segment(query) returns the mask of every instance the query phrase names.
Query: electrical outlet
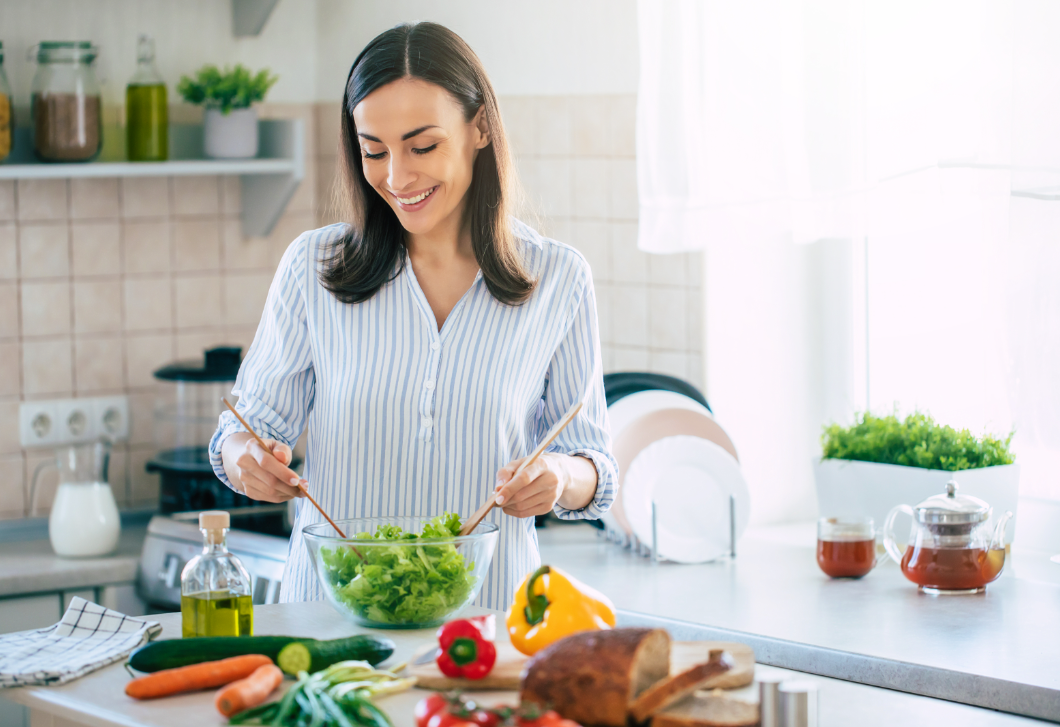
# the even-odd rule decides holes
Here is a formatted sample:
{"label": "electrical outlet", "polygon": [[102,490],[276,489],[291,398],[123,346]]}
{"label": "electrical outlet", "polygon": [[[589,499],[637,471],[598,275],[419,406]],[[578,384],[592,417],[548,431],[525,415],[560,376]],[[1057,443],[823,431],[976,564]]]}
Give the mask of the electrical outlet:
{"label": "electrical outlet", "polygon": [[101,438],[119,441],[128,438],[129,426],[128,401],[126,396],[24,402],[20,404],[20,443],[25,448],[48,447],[91,442]]}

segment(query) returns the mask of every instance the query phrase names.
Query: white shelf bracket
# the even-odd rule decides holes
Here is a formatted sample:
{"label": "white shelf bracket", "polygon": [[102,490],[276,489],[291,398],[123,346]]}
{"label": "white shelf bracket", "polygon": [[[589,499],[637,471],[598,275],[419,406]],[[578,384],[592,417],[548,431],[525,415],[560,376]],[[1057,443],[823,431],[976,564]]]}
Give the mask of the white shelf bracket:
{"label": "white shelf bracket", "polygon": [[259,155],[263,157],[292,159],[294,168],[289,172],[269,174],[241,174],[242,231],[245,236],[264,237],[271,232],[305,175],[304,122],[297,119],[287,123],[260,122],[259,127]]}
{"label": "white shelf bracket", "polygon": [[231,0],[233,36],[238,37],[251,37],[259,35],[279,0]]}

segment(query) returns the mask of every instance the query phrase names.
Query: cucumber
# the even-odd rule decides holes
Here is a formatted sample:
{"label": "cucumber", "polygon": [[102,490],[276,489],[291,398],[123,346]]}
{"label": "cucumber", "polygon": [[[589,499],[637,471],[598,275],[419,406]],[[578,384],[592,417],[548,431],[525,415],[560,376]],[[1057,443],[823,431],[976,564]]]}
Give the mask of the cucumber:
{"label": "cucumber", "polygon": [[[295,641],[283,647],[274,661],[286,674],[295,675],[302,671],[310,673],[320,671],[338,662],[350,660],[369,661],[363,655],[364,649],[351,649],[348,640],[339,639],[331,641]],[[372,662],[373,666],[379,662]]]}
{"label": "cucumber", "polygon": [[[383,661],[394,652],[394,643],[389,639],[364,634],[327,641],[283,636],[201,637],[158,641],[150,643],[133,652],[128,662],[132,668],[142,672],[152,672],[248,654],[263,654],[276,662],[282,649],[292,644],[304,644],[309,652],[341,656],[327,663],[344,660],[363,660],[375,665]],[[316,657],[310,657],[315,671],[317,661]]]}

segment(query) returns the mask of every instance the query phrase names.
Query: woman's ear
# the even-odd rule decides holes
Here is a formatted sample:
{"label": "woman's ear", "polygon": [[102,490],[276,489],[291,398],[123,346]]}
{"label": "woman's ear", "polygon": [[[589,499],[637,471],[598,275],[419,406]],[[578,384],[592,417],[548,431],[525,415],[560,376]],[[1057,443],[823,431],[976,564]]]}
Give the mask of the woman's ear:
{"label": "woman's ear", "polygon": [[491,136],[489,126],[486,118],[484,105],[480,106],[472,122],[475,127],[478,134],[475,146],[476,149],[482,149],[488,146],[491,142]]}

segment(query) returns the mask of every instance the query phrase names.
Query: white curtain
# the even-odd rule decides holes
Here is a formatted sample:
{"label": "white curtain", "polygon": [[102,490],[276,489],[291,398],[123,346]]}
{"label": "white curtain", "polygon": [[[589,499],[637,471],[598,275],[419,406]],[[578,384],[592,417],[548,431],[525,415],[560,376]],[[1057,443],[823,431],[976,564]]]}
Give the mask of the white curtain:
{"label": "white curtain", "polygon": [[[652,253],[706,250],[707,379],[709,394],[727,411],[758,460],[745,466],[759,481],[766,520],[805,514],[811,486],[809,466],[822,420],[837,416],[821,399],[843,400],[847,410],[923,407],[945,422],[978,430],[1016,431],[1017,455],[1024,464],[1023,493],[1060,498],[1060,406],[1060,44],[1060,2],[1045,0],[639,0],[640,68],[637,127],[640,248]],[[821,349],[835,352],[813,299],[836,299],[823,288],[842,291],[852,312],[843,348],[846,377],[814,378],[814,371],[836,372],[835,362],[820,363]],[[823,241],[834,247],[842,240],[844,267],[819,263]]]}

